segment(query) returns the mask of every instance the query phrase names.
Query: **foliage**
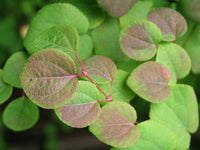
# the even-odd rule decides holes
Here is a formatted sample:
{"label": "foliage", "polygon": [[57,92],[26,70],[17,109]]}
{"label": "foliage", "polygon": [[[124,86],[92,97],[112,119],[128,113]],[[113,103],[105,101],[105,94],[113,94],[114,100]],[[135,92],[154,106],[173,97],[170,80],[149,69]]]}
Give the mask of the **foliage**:
{"label": "foliage", "polygon": [[[163,149],[169,150],[174,149],[188,149],[190,145],[191,133],[195,133],[199,126],[198,105],[196,96],[193,87],[178,81],[189,75],[191,70],[195,73],[200,73],[199,62],[198,43],[200,39],[199,34],[199,25],[195,25],[200,12],[192,12],[191,8],[198,2],[194,0],[191,4],[186,0],[174,3],[176,7],[170,8],[170,2],[161,0],[123,0],[96,0],[61,0],[62,3],[53,3],[40,9],[31,22],[23,44],[28,52],[16,52],[8,59],[0,73],[0,105],[8,100],[12,93],[12,87],[22,89],[22,97],[12,101],[8,104],[3,113],[3,122],[10,130],[21,131],[31,128],[39,118],[38,106],[47,109],[53,109],[58,118],[64,123],[75,128],[83,128],[89,126],[89,130],[101,141],[113,147],[112,150]],[[137,122],[137,111],[131,104],[136,95],[140,97],[140,101],[147,101],[150,106],[149,119],[141,122]],[[4,47],[9,48],[9,44],[5,43]],[[178,8],[184,6],[182,10]]]}

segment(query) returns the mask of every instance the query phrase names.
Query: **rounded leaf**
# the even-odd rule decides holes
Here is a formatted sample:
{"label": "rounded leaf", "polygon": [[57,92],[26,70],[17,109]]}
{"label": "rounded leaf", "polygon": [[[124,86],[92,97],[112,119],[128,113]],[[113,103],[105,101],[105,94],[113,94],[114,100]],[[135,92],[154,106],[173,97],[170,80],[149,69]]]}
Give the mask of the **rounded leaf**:
{"label": "rounded leaf", "polygon": [[114,80],[115,74],[116,76],[117,68],[115,64],[112,60],[107,57],[103,56],[95,55],[96,56],[92,56],[83,61],[83,64],[87,73],[95,82],[100,83]]}
{"label": "rounded leaf", "polygon": [[132,145],[139,140],[140,136],[140,131],[136,125],[134,124],[137,118],[135,110],[132,106],[126,103],[122,102],[111,102],[107,104],[102,108],[100,116],[96,122],[90,126],[89,125],[89,129],[100,141],[104,142],[109,145],[116,147],[123,148],[128,147]]}
{"label": "rounded leaf", "polygon": [[98,0],[102,8],[106,11],[112,16],[117,17],[119,17],[123,15],[128,12],[135,3],[138,0],[113,0],[115,1],[111,0]]}
{"label": "rounded leaf", "polygon": [[76,28],[79,34],[83,34],[87,32],[89,27],[89,23],[88,20],[83,13],[78,10],[77,8],[70,4],[55,3],[55,4],[48,5],[42,8],[36,15],[31,23],[31,24],[28,31],[27,36],[26,36],[24,41],[24,45],[29,52],[29,44],[31,44],[33,40],[43,32],[48,29],[56,25],[61,24],[65,24],[70,25]]}
{"label": "rounded leaf", "polygon": [[156,56],[156,61],[166,66],[170,73],[171,77],[170,81],[173,83],[176,83],[178,77],[179,79],[183,78],[189,74],[191,67],[191,61],[189,56],[185,50],[183,48],[176,44],[172,43],[167,43],[165,44],[160,44],[158,49],[157,58]]}
{"label": "rounded leaf", "polygon": [[171,94],[171,90],[168,84],[168,83],[170,79],[170,74],[167,68],[163,65],[152,61],[153,62],[148,62],[144,63],[138,67],[132,72],[127,81],[127,85],[137,94],[141,97],[150,102],[157,103],[159,103],[165,101]]}
{"label": "rounded leaf", "polygon": [[79,85],[77,93],[75,95],[70,102],[63,106],[56,109],[55,108],[55,112],[59,119],[63,121],[66,124],[70,126],[78,128],[82,128],[87,126],[91,124],[97,120],[100,114],[101,110],[100,106],[97,102],[98,99],[104,98],[100,92],[93,83],[86,81],[79,81]]}
{"label": "rounded leaf", "polygon": [[6,126],[10,129],[14,131],[21,131],[26,130],[32,127],[38,121],[39,117],[39,111],[38,107],[34,104],[28,99],[24,97],[21,97],[9,103],[7,107],[5,109],[3,113],[3,121]]}
{"label": "rounded leaf", "polygon": [[143,21],[141,22],[135,23],[128,26],[121,30],[120,35],[120,45],[125,54],[131,58],[135,60],[142,61],[151,59],[156,53],[157,49],[157,45],[160,41],[161,37],[161,33],[158,27],[154,24],[148,21]]}
{"label": "rounded leaf", "polygon": [[27,58],[28,58],[28,55],[24,52],[17,52],[15,53],[7,60],[5,65],[3,69],[2,78],[5,83],[10,84],[10,85],[15,87],[18,88],[22,88],[21,83],[20,85],[19,75],[22,70],[23,67],[25,63]]}
{"label": "rounded leaf", "polygon": [[165,41],[174,41],[179,38],[183,36],[186,33],[187,29],[187,25],[186,21],[182,15],[180,13],[173,9],[169,8],[159,8],[149,13],[148,20],[152,21],[154,23],[159,27],[162,34],[162,40]]}
{"label": "rounded leaf", "polygon": [[7,99],[8,100],[12,93],[12,87],[9,85],[8,85],[2,81],[2,71],[0,68],[0,104],[4,103]]}
{"label": "rounded leaf", "polygon": [[77,30],[73,27],[69,25],[56,25],[48,29],[43,32],[32,41],[32,43],[30,43],[28,51],[31,54],[39,50],[49,48],[54,48],[59,49],[63,51],[68,53],[72,52],[76,52],[78,50],[79,36]]}
{"label": "rounded leaf", "polygon": [[47,49],[45,50],[39,51],[33,54],[27,61],[20,75],[20,80],[23,88],[27,96],[36,104],[41,107],[46,108],[56,108],[62,106],[71,100],[71,99],[77,90],[78,84],[78,80],[75,75],[76,73],[76,66],[73,60],[65,53],[59,50],[51,49]]}

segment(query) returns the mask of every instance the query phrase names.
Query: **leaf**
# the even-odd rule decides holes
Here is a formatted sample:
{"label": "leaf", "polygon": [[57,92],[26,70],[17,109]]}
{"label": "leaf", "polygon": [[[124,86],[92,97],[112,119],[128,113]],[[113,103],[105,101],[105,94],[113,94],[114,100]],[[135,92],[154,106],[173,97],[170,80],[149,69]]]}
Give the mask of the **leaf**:
{"label": "leaf", "polygon": [[181,0],[181,6],[184,12],[184,14],[186,14],[190,19],[194,20],[194,21],[199,23],[200,21],[200,1],[198,0],[189,0],[191,1],[185,0]]}
{"label": "leaf", "polygon": [[191,59],[192,65],[192,72],[196,74],[199,74],[200,72],[200,58],[199,60],[200,54],[200,50],[199,52],[200,47],[199,42],[200,42],[200,38],[199,34],[200,30],[200,25],[196,25],[194,29],[193,30],[193,31],[183,45],[183,47],[187,52],[189,55]]}
{"label": "leaf", "polygon": [[135,23],[136,19],[138,21],[147,20],[149,12],[150,12],[152,6],[152,2],[150,1],[137,1],[133,7],[124,15],[119,18],[120,26],[122,28],[126,27],[128,25]]}
{"label": "leaf", "polygon": [[150,2],[154,5],[152,5],[152,9],[156,8],[165,7],[170,7],[170,1],[166,0],[142,0],[145,1]]}
{"label": "leaf", "polygon": [[118,21],[116,18],[108,17],[107,15],[107,17],[103,24],[96,28],[92,31],[92,38],[94,46],[94,50],[96,55],[102,55],[110,58],[115,62],[119,62],[127,59],[128,58],[122,51],[119,44],[119,34],[120,30],[119,26]]}
{"label": "leaf", "polygon": [[[174,149],[176,145],[176,141],[175,134],[166,127],[161,124],[151,120],[146,120],[148,121],[140,122],[142,123],[138,124],[138,128],[139,128],[141,132],[141,136],[139,140],[133,145],[129,147],[122,150],[171,150]],[[110,150],[121,150],[123,149],[118,148],[113,148]]]}
{"label": "leaf", "polygon": [[167,68],[161,64],[151,61],[153,62],[148,62],[144,63],[138,67],[132,72],[127,81],[127,85],[137,94],[141,97],[150,102],[157,103],[163,102],[164,101],[169,98],[169,97],[171,94],[171,90],[168,84],[168,83],[170,79],[170,74]]}
{"label": "leaf", "polygon": [[[115,74],[116,76],[117,68],[113,61],[107,57],[103,56],[95,55],[96,56],[92,56],[83,61],[83,64],[88,75],[97,83],[103,83],[114,80]],[[80,68],[79,70],[81,70]]]}
{"label": "leaf", "polygon": [[159,27],[162,34],[162,40],[165,41],[174,41],[179,38],[183,36],[186,33],[187,29],[187,25],[186,21],[182,15],[178,12],[177,11],[170,8],[159,8],[153,11],[149,14],[148,19],[154,23]]}
{"label": "leaf", "polygon": [[[126,84],[126,81],[129,75],[128,73],[122,70],[119,70],[118,68],[116,76],[113,82],[112,91],[112,95],[113,101],[123,101],[128,103],[135,95]],[[112,83],[108,82],[110,83],[103,84],[99,84],[100,88],[108,94],[106,95],[109,95],[110,89],[110,84]]]}
{"label": "leaf", "polygon": [[126,103],[122,102],[111,102],[107,104],[102,108],[100,116],[96,122],[90,126],[89,125],[89,130],[101,141],[107,144],[115,147],[122,148],[128,147],[132,145],[139,140],[140,136],[140,131],[136,125],[134,125],[135,122],[137,118],[135,110],[132,106]]}
{"label": "leaf", "polygon": [[71,4],[75,6],[88,18],[89,24],[90,25],[89,28],[92,29],[98,26],[104,21],[105,17],[105,15],[100,7],[99,7],[97,2],[93,0],[80,0],[82,1],[78,0],[62,0],[62,2],[66,2]]}
{"label": "leaf", "polygon": [[27,54],[24,52],[17,52],[13,54],[7,61],[3,69],[2,76],[2,80],[6,83],[17,88],[22,88],[21,83],[20,85],[19,75],[22,70],[23,67],[25,63],[27,58],[28,58]]}
{"label": "leaf", "polygon": [[79,34],[83,34],[87,32],[89,27],[89,23],[88,20],[83,13],[78,10],[77,8],[70,4],[66,4],[56,3],[54,4],[48,5],[42,8],[36,15],[32,21],[30,26],[26,38],[25,36],[24,45],[28,51],[29,49],[29,44],[32,43],[33,40],[43,32],[48,29],[56,25],[63,24],[71,25],[72,26],[77,29],[77,30]]}
{"label": "leaf", "polygon": [[12,93],[12,87],[9,85],[8,85],[2,81],[2,71],[0,68],[0,104],[4,103],[7,99],[8,100]]}
{"label": "leaf", "polygon": [[98,118],[100,114],[101,110],[100,106],[97,102],[97,100],[104,98],[100,92],[93,83],[91,83],[87,81],[79,81],[79,87],[77,92],[70,102],[67,104],[63,106],[56,109],[55,108],[55,112],[59,119],[65,123],[66,124],[70,126],[78,128],[82,128],[87,126],[95,122]]}
{"label": "leaf", "polygon": [[[184,85],[173,85],[172,87],[171,85],[172,91],[172,96],[165,102],[161,104],[157,105],[158,104],[153,104],[151,105],[150,114],[150,118],[161,123],[165,125],[176,133],[177,137],[177,148],[175,149],[187,149],[189,148],[190,140],[190,136],[186,131],[193,133],[197,130],[199,124],[198,109],[197,100],[194,91],[190,86]],[[179,136],[182,135],[184,136]]]}
{"label": "leaf", "polygon": [[21,131],[26,130],[34,126],[34,124],[38,121],[39,117],[39,110],[37,106],[33,104],[30,100],[24,97],[21,97],[9,103],[7,107],[5,109],[3,113],[3,121],[6,126],[10,129],[14,131]]}
{"label": "leaf", "polygon": [[119,17],[127,13],[135,3],[138,0],[114,0],[116,1],[110,0],[98,0],[101,7],[106,11],[112,16],[117,17]]}
{"label": "leaf", "polygon": [[68,53],[72,52],[76,52],[78,48],[79,36],[77,30],[73,27],[69,25],[56,25],[46,30],[37,36],[29,45],[28,53],[29,51],[30,55],[39,50],[49,48],[55,48],[63,51]]}
{"label": "leaf", "polygon": [[181,79],[182,78],[183,78],[189,74],[191,67],[191,61],[189,56],[183,48],[176,44],[171,43],[168,43],[164,44],[160,44],[158,50],[156,61],[166,66],[170,73],[171,77],[170,81],[171,83],[175,83],[177,82],[177,78]]}
{"label": "leaf", "polygon": [[78,84],[78,80],[75,75],[76,73],[76,66],[72,59],[65,53],[61,51],[54,49],[48,49],[40,51],[33,54],[27,61],[20,76],[20,80],[23,88],[27,96],[36,104],[41,107],[49,109],[60,107],[69,102],[74,95],[77,90]]}
{"label": "leaf", "polygon": [[120,45],[124,53],[131,58],[138,61],[142,61],[151,59],[156,53],[157,49],[157,45],[160,41],[161,37],[161,35],[160,31],[158,27],[152,23],[148,21],[140,21],[142,22],[137,22],[128,26],[121,30],[120,35]]}
{"label": "leaf", "polygon": [[[79,38],[78,49],[77,53],[79,57],[79,58],[81,61],[93,55],[93,45],[91,37],[87,34],[83,34],[85,35],[81,35]],[[74,53],[68,53],[77,65],[78,63],[79,65],[79,63]]]}

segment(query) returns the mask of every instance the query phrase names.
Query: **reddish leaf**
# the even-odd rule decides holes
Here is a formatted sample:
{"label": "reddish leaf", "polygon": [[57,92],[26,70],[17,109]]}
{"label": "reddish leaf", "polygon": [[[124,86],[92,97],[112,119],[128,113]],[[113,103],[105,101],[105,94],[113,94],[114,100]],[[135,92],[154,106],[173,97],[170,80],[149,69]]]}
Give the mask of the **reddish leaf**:
{"label": "reddish leaf", "polygon": [[122,148],[128,147],[134,144],[140,137],[140,131],[136,125],[134,124],[137,118],[135,110],[132,106],[126,103],[122,102],[111,102],[107,104],[102,108],[101,114],[98,120],[93,124],[89,128],[92,133],[100,140],[112,146]]}
{"label": "reddish leaf", "polygon": [[160,29],[162,33],[162,40],[165,41],[173,41],[184,35],[187,30],[187,25],[186,21],[182,15],[178,12],[170,8],[160,8],[153,11],[149,14],[148,19],[157,25]]}
{"label": "reddish leaf", "polygon": [[99,2],[103,9],[105,9],[110,15],[115,17],[119,17],[123,15],[128,12],[135,3],[136,2],[138,1],[136,0],[99,0]]}
{"label": "reddish leaf", "polygon": [[148,101],[155,103],[159,103],[165,101],[171,94],[171,89],[168,84],[168,83],[170,80],[170,74],[167,68],[163,65],[159,63],[153,62],[147,62],[145,63],[144,63],[138,67],[132,72],[127,81],[128,86],[137,94]]}
{"label": "reddish leaf", "polygon": [[53,49],[48,49],[46,50],[38,51],[31,56],[26,63],[20,76],[20,80],[23,88],[27,96],[36,104],[44,108],[54,108],[59,107],[69,102],[75,93],[77,89],[78,85],[78,79],[74,76],[76,73],[76,66],[72,59],[65,53],[61,51]]}

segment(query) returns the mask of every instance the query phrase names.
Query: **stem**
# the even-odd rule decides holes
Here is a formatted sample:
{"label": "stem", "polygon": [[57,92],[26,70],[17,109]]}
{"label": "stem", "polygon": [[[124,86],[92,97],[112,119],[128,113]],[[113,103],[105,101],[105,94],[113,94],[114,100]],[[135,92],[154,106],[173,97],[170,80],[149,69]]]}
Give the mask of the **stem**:
{"label": "stem", "polygon": [[113,101],[110,99],[105,99],[103,100],[98,100],[95,102],[100,102],[109,101]]}
{"label": "stem", "polygon": [[84,66],[78,56],[77,51],[75,54],[77,59],[79,62],[83,70],[84,72],[85,70]]}
{"label": "stem", "polygon": [[111,80],[110,93],[110,97],[112,97],[112,92],[113,80]]}
{"label": "stem", "polygon": [[22,90],[22,97],[26,97],[25,94],[24,90]]}

